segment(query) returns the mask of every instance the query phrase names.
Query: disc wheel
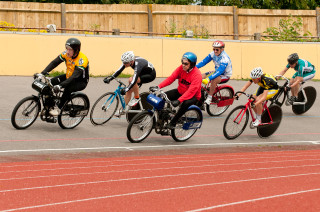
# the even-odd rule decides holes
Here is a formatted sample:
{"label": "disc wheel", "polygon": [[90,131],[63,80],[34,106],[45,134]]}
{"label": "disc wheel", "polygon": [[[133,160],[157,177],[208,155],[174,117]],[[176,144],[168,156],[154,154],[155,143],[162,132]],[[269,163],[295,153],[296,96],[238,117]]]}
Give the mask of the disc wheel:
{"label": "disc wheel", "polygon": [[[278,128],[281,122],[282,118],[282,110],[280,106],[276,105],[272,105],[269,107],[269,111],[273,122],[272,124],[267,124],[259,125],[257,128],[257,132],[259,136],[259,137],[264,138],[271,136]],[[271,121],[268,111],[264,110],[261,116],[261,122],[263,123],[267,123]]]}
{"label": "disc wheel", "polygon": [[305,93],[306,99],[305,101],[304,96],[301,90],[298,94],[298,98],[297,102],[301,102],[306,101],[306,103],[301,105],[297,105],[293,104],[292,107],[293,112],[297,115],[303,114],[304,113],[308,111],[313,105],[315,101],[317,94],[316,90],[315,88],[311,86],[308,86],[303,88],[303,89]]}

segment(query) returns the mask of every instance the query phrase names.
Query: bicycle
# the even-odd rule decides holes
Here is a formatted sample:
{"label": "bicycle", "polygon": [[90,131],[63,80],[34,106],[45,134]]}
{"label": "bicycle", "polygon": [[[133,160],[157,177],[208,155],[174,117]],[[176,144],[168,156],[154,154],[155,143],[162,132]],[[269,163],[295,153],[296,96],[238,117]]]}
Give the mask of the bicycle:
{"label": "bicycle", "polygon": [[133,117],[144,109],[151,109],[152,107],[148,105],[146,100],[149,93],[148,92],[144,92],[140,94],[140,101],[135,106],[131,107],[125,104],[124,97],[120,94],[121,90],[127,86],[120,80],[116,78],[115,79],[119,84],[114,92],[108,92],[103,94],[97,99],[92,108],[90,114],[90,120],[93,125],[101,125],[106,123],[113,117],[119,106],[119,100],[121,105],[120,106],[125,112],[127,121],[130,122],[133,118]]}
{"label": "bicycle", "polygon": [[175,141],[179,142],[183,142],[191,138],[202,125],[203,118],[201,110],[198,106],[192,105],[188,108],[186,112],[180,117],[174,129],[169,129],[166,127],[175,115],[177,111],[172,105],[165,92],[160,89],[157,92],[159,93],[159,96],[155,95],[156,91],[151,91],[147,98],[147,102],[152,105],[152,109],[145,110],[136,115],[130,122],[127,129],[127,137],[130,142],[134,143],[138,143],[142,141],[147,138],[153,129],[155,129],[155,132],[163,136],[170,135]]}
{"label": "bicycle", "polygon": [[[255,120],[254,115],[252,109],[255,99],[252,94],[250,95],[244,92],[238,91],[235,95],[239,93],[245,94],[248,98],[248,102],[244,105],[237,106],[230,112],[225,121],[223,127],[223,133],[225,137],[229,140],[234,139],[241,135],[245,129],[249,121],[249,112],[252,120],[250,124],[250,128],[252,129],[256,128],[252,124]],[[280,106],[274,104],[269,107],[267,105],[267,100],[263,104],[263,110],[261,118],[261,124],[257,127],[257,132],[259,137],[263,138],[271,136],[275,132],[279,126],[282,118],[282,111]]]}
{"label": "bicycle", "polygon": [[[17,129],[25,129],[31,126],[36,120],[38,116],[40,111],[41,111],[40,116],[41,120],[51,123],[56,123],[58,119],[59,126],[64,129],[70,129],[74,128],[80,124],[89,111],[90,105],[87,95],[81,92],[76,92],[72,93],[70,99],[63,105],[57,118],[51,115],[50,115],[49,111],[59,104],[62,93],[61,91],[56,94],[53,90],[53,86],[49,78],[39,73],[34,79],[32,84],[32,88],[38,92],[38,96],[34,95],[26,97],[19,101],[13,110],[11,117],[11,122],[13,126]],[[41,110],[41,104],[44,109]]]}
{"label": "bicycle", "polygon": [[210,116],[218,116],[222,114],[233,104],[234,98],[233,99],[234,94],[234,90],[230,85],[226,84],[221,85],[217,85],[215,90],[212,96],[212,101],[210,105],[204,103],[204,102],[208,95],[210,87],[210,83],[209,82],[206,86],[202,84],[201,91],[201,99],[197,105],[201,107],[199,108],[205,108],[207,112]]}
{"label": "bicycle", "polygon": [[298,115],[302,114],[308,111],[313,105],[315,101],[317,94],[316,90],[315,88],[311,86],[303,87],[304,82],[302,82],[298,93],[298,98],[296,102],[291,103],[289,102],[290,94],[290,87],[288,87],[289,83],[289,79],[281,75],[277,75],[276,77],[280,77],[284,79],[285,79],[285,83],[281,86],[279,86],[279,90],[277,94],[271,99],[271,105],[276,104],[280,106],[280,107],[285,103],[286,107],[292,105],[292,111],[297,115]]}

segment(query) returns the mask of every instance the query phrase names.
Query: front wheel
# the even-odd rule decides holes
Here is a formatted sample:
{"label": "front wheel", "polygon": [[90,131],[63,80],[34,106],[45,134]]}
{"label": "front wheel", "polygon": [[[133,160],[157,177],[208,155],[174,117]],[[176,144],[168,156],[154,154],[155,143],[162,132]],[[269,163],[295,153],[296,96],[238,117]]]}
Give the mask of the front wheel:
{"label": "front wheel", "polygon": [[38,115],[41,108],[40,103],[38,98],[34,96],[28,96],[30,97],[26,97],[20,101],[18,103],[13,110],[11,117],[11,122],[13,126],[17,129],[25,129],[32,125],[35,121],[36,120]]}
{"label": "front wheel", "polygon": [[116,96],[114,92],[108,92],[99,97],[94,104],[91,110],[90,115],[90,120],[93,125],[100,125],[104,124],[110,120],[113,116],[118,108],[119,102],[118,96]]}
{"label": "front wheel", "polygon": [[234,139],[241,135],[242,133],[245,129],[248,123],[249,119],[249,114],[248,110],[246,110],[244,105],[242,105],[234,108],[227,117],[224,123],[223,129],[223,133],[226,139],[227,138],[229,140]]}
{"label": "front wheel", "polygon": [[[196,132],[199,127],[198,126],[199,125],[201,125],[202,115],[200,111],[196,109],[188,109],[179,119],[174,129],[171,130],[171,135],[174,140],[178,142],[183,142],[187,140],[193,136]],[[195,124],[197,125],[197,126],[191,127],[191,126]]]}
{"label": "front wheel", "polygon": [[142,111],[133,118],[130,122],[127,129],[127,136],[128,140],[132,143],[138,143],[142,141],[146,138],[148,137],[156,123],[155,118],[151,112],[147,111]]}
{"label": "front wheel", "polygon": [[206,109],[207,113],[211,116],[218,116],[222,114],[229,108],[230,104],[229,105],[221,106],[220,107],[219,102],[226,101],[233,99],[233,95],[234,93],[232,89],[227,87],[225,87],[215,92],[212,97],[212,103],[209,105],[206,104]]}
{"label": "front wheel", "polygon": [[61,112],[58,116],[58,122],[60,127],[64,129],[72,129],[79,125],[88,113],[90,105],[89,106],[89,101],[88,97],[84,94],[79,93],[71,97],[71,99],[61,108]]}

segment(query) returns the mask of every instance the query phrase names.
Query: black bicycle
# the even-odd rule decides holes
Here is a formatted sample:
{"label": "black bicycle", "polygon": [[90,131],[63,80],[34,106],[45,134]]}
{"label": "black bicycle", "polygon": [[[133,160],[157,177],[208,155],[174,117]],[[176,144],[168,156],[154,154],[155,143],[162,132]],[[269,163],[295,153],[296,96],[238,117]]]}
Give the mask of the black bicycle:
{"label": "black bicycle", "polygon": [[70,129],[74,128],[80,124],[89,111],[90,105],[87,95],[81,92],[75,92],[71,94],[71,98],[67,101],[61,109],[59,114],[56,118],[48,113],[56,106],[59,104],[62,93],[61,91],[56,94],[53,90],[53,86],[49,78],[41,74],[37,74],[32,84],[32,88],[38,92],[38,95],[34,95],[26,97],[19,101],[18,103],[12,111],[11,120],[12,125],[17,129],[25,129],[32,125],[36,120],[39,114],[42,121],[45,121],[51,123],[55,123],[58,121],[59,126],[64,129]]}
{"label": "black bicycle", "polygon": [[313,105],[316,99],[317,93],[315,88],[311,86],[302,87],[305,82],[302,82],[298,93],[298,100],[292,103],[289,101],[290,97],[290,87],[288,87],[289,83],[289,79],[283,76],[279,75],[275,76],[277,77],[281,77],[285,80],[284,84],[279,86],[279,90],[277,94],[271,99],[270,98],[271,104],[275,104],[280,106],[280,107],[285,103],[286,106],[292,106],[292,110],[295,114],[299,115],[304,113],[308,111]]}
{"label": "black bicycle", "polygon": [[160,89],[157,91],[159,94],[159,96],[155,95],[155,91],[151,91],[147,98],[147,102],[153,107],[152,110],[145,110],[137,114],[130,122],[127,129],[127,137],[130,142],[134,143],[138,143],[146,139],[154,128],[156,133],[164,136],[167,135],[171,135],[174,140],[178,142],[183,142],[187,140],[192,137],[201,126],[203,120],[203,116],[200,108],[192,104],[183,115],[178,119],[176,126],[172,129],[167,128],[168,124],[175,115],[177,111],[172,105],[165,92]]}

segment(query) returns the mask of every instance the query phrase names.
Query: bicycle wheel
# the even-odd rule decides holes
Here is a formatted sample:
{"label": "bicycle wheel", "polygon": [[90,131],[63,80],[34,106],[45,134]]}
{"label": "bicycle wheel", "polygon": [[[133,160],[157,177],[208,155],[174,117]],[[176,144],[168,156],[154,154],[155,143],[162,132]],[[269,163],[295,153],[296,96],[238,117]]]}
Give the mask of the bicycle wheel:
{"label": "bicycle wheel", "polygon": [[199,128],[196,128],[184,129],[184,125],[189,123],[200,122],[201,120],[202,115],[201,114],[198,110],[194,109],[188,109],[179,119],[174,129],[171,130],[171,135],[174,140],[178,142],[183,142],[189,139],[195,134],[198,129]]}
{"label": "bicycle wheel", "polygon": [[241,135],[242,133],[245,129],[248,123],[249,119],[249,114],[248,110],[245,110],[245,106],[244,105],[240,105],[240,106],[235,107],[229,114],[226,119],[224,123],[223,129],[223,133],[226,139],[227,138],[229,140],[234,139]]}
{"label": "bicycle wheel", "polygon": [[233,97],[233,93],[232,89],[228,88],[229,87],[225,87],[214,93],[214,95],[212,97],[212,103],[209,105],[206,104],[206,109],[207,113],[211,116],[218,116],[222,114],[228,109],[230,105],[221,106],[218,106],[218,103],[225,100],[232,99]]}
{"label": "bicycle wheel", "polygon": [[154,125],[156,124],[155,117],[153,117],[153,114],[147,111],[142,111],[133,118],[130,122],[127,129],[127,136],[128,140],[132,143],[138,143],[142,141],[146,138],[148,137],[152,130]]}
{"label": "bicycle wheel", "polygon": [[104,124],[110,120],[112,118],[116,111],[118,107],[119,103],[119,98],[117,95],[116,97],[114,92],[108,92],[99,97],[94,104],[91,110],[90,115],[90,120],[93,125],[100,125]]}
{"label": "bicycle wheel", "polygon": [[315,101],[317,93],[315,88],[311,86],[308,86],[303,88],[304,92],[305,92],[306,100],[305,99],[302,91],[299,91],[298,96],[298,101],[296,102],[302,102],[306,101],[306,103],[301,105],[297,104],[298,105],[293,104],[292,107],[293,112],[297,115],[303,114],[304,113],[308,111],[313,105]]}
{"label": "bicycle wheel", "polygon": [[[282,118],[282,110],[280,106],[278,105],[272,105],[269,107],[269,111],[273,122],[272,124],[263,124],[258,126],[257,128],[257,132],[259,136],[259,137],[264,138],[271,136],[278,128],[281,122]],[[271,121],[268,111],[264,110],[261,116],[261,122],[263,123],[267,123]]]}
{"label": "bicycle wheel", "polygon": [[17,129],[25,129],[32,125],[34,123],[38,116],[39,112],[41,108],[40,103],[38,98],[34,96],[31,96],[27,97],[23,98],[25,99],[20,100],[13,110],[11,117],[11,122],[13,126]]}
{"label": "bicycle wheel", "polygon": [[61,128],[66,129],[72,129],[79,125],[87,114],[88,114],[89,106],[90,108],[88,97],[84,94],[78,94],[76,95],[71,97],[71,99],[61,108],[61,112],[58,116],[58,123]]}
{"label": "bicycle wheel", "polygon": [[140,94],[140,96],[142,108],[140,108],[140,104],[138,104],[130,109],[126,114],[126,118],[129,123],[133,118],[133,117],[139,113],[143,110],[147,110],[150,109],[151,111],[152,107],[148,102],[147,104],[147,97],[149,94],[149,92],[144,92]]}

